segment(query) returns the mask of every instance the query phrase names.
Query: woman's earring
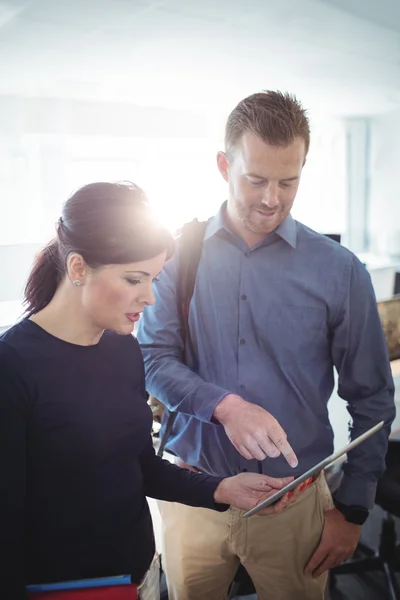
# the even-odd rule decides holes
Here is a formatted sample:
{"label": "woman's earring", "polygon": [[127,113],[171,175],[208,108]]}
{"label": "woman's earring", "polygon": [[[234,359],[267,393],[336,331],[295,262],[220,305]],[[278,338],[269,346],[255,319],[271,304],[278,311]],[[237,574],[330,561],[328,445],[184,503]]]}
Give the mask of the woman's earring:
{"label": "woman's earring", "polygon": [[77,286],[77,287],[82,285],[82,284],[81,280],[74,280],[73,283],[73,285]]}

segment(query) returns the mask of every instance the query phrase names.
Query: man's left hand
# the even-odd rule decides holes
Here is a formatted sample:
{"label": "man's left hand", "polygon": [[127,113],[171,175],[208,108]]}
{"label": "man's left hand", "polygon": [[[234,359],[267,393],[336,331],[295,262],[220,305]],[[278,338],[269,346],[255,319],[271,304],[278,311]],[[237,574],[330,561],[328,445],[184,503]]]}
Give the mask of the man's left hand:
{"label": "man's left hand", "polygon": [[344,517],[336,507],[325,512],[325,523],[320,543],[306,567],[305,574],[311,574],[315,579],[326,571],[340,564],[351,556],[354,552],[357,546],[361,533],[361,526],[346,521]]}

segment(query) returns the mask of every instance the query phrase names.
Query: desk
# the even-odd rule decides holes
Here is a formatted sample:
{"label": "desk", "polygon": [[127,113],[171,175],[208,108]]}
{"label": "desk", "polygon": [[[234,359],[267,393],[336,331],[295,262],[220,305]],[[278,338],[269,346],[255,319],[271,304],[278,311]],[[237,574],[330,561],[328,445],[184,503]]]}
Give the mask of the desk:
{"label": "desk", "polygon": [[[336,380],[334,390],[328,404],[329,415],[331,424],[334,432],[334,449],[337,451],[348,443],[348,425],[350,417],[347,408],[347,403],[337,395],[337,380]],[[395,384],[395,400],[397,411],[396,417],[392,427],[392,431],[400,430],[400,359],[391,362],[392,372]]]}
{"label": "desk", "polygon": [[396,359],[398,360],[391,361],[391,364],[392,374],[394,378],[400,376],[400,359]]}
{"label": "desk", "polygon": [[394,422],[392,426],[392,432],[391,437],[400,437],[400,359],[396,359],[398,360],[391,361],[391,365],[393,377],[395,385],[395,395],[396,411],[396,416]]}

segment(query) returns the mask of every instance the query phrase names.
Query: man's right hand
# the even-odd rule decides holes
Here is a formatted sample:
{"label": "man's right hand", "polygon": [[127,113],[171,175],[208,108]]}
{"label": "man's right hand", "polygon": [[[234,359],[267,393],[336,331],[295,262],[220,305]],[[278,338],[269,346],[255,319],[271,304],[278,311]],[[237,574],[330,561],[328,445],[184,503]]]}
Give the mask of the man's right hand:
{"label": "man's right hand", "polygon": [[296,467],[298,463],[297,457],[287,440],[287,435],[274,417],[263,408],[243,400],[240,396],[229,394],[222,399],[216,407],[213,416],[222,424],[229,439],[240,454],[248,460],[255,459],[261,461],[268,457],[275,458],[282,454],[291,467]]}

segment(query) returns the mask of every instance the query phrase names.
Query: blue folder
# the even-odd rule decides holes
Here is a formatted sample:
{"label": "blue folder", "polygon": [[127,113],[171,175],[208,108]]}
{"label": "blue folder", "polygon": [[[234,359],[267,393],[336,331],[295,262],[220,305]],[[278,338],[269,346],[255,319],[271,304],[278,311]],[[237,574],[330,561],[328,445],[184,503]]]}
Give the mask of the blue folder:
{"label": "blue folder", "polygon": [[46,592],[78,589],[93,588],[111,586],[116,586],[129,585],[132,583],[130,575],[123,575],[119,576],[116,576],[104,578],[88,579],[63,582],[40,584],[34,584],[27,586],[27,592],[30,593]]}

